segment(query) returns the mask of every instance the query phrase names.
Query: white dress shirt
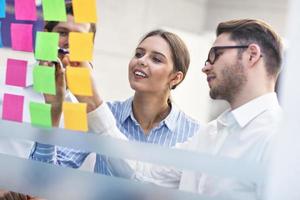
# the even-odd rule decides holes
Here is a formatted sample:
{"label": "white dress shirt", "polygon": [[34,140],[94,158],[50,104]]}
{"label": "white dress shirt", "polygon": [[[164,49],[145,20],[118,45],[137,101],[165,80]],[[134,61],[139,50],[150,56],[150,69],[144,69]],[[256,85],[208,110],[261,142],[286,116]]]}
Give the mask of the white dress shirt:
{"label": "white dress shirt", "polygon": [[[261,163],[268,160],[268,151],[273,135],[277,132],[281,119],[282,112],[277,99],[276,93],[269,93],[250,101],[234,110],[228,110],[223,113],[215,120],[209,123],[205,129],[187,142],[176,145],[177,148],[192,150],[212,155],[223,156],[239,159],[254,163]],[[151,182],[158,185],[165,186],[198,193],[211,196],[221,196],[226,199],[259,199],[261,195],[262,186],[252,183],[231,178],[218,177],[194,172],[182,171],[170,168],[151,165],[147,164],[143,167],[144,171],[137,170],[131,162],[125,169],[124,164],[117,160],[111,160],[110,164],[112,169],[116,171],[116,174],[144,181]],[[121,139],[127,139],[116,127],[115,121],[110,111],[104,103],[98,109],[88,114],[89,128],[96,133],[105,134]],[[141,166],[141,163],[136,164]]]}

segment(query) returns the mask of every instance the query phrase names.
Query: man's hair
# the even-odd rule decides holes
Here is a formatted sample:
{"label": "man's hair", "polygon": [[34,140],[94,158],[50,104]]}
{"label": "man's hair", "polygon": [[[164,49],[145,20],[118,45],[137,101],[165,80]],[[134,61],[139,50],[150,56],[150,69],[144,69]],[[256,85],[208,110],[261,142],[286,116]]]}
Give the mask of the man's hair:
{"label": "man's hair", "polygon": [[172,87],[172,89],[175,89],[184,79],[188,70],[190,62],[190,55],[187,47],[183,41],[179,36],[175,34],[161,29],[157,29],[149,32],[141,39],[140,43],[142,42],[149,37],[156,36],[158,36],[164,39],[168,44],[170,48],[171,52],[172,60],[174,65],[173,69],[175,72],[180,71],[183,73],[183,78],[180,83],[177,84]]}
{"label": "man's hair", "polygon": [[247,45],[253,43],[257,44],[261,49],[262,54],[265,61],[266,68],[268,75],[277,77],[280,71],[281,66],[282,62],[282,44],[280,36],[272,29],[270,25],[260,20],[252,19],[243,19],[239,20],[232,20],[223,22],[219,24],[216,31],[216,35],[218,36],[223,33],[230,33],[230,39],[237,42],[242,45]]}
{"label": "man's hair", "polygon": [[[45,24],[44,28],[49,32],[52,32],[53,28],[60,22],[58,21],[46,21]],[[72,15],[72,16],[74,15],[73,11],[73,7],[71,2],[68,2],[64,5],[66,5],[66,14],[68,15]],[[96,31],[96,24],[94,23],[89,23],[91,24],[90,28],[90,32],[93,32],[94,33],[94,37],[95,37]]]}

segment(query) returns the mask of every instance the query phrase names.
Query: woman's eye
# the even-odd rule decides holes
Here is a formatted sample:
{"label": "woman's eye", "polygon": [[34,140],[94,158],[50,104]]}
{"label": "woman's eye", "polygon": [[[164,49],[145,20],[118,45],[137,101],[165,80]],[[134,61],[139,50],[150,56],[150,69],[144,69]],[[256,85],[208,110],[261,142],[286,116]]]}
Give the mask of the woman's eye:
{"label": "woman's eye", "polygon": [[158,57],[153,57],[152,60],[156,63],[161,63],[162,62],[161,59],[157,58]]}
{"label": "woman's eye", "polygon": [[136,52],[135,55],[136,58],[141,58],[143,56],[142,53],[138,52]]}

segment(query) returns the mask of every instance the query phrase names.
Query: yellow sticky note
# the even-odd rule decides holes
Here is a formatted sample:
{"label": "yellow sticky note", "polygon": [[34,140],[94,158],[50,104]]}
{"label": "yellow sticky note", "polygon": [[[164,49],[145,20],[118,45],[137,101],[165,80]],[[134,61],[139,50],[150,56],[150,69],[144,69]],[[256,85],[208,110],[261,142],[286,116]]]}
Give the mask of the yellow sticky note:
{"label": "yellow sticky note", "polygon": [[73,61],[92,61],[93,55],[93,45],[94,47],[93,40],[93,33],[85,33],[71,32],[69,35],[69,42],[70,56],[70,60]]}
{"label": "yellow sticky note", "polygon": [[79,67],[72,67],[68,66],[66,69],[67,85],[71,92],[76,95],[88,96],[92,96],[92,86],[90,76],[90,70],[89,68]]}
{"label": "yellow sticky note", "polygon": [[96,4],[96,0],[73,0],[72,3],[73,3],[74,19],[76,23],[96,23],[97,21]]}
{"label": "yellow sticky note", "polygon": [[84,103],[77,103],[63,102],[63,107],[64,123],[64,127],[67,129],[79,131],[86,131],[88,130],[87,119],[87,105]]}

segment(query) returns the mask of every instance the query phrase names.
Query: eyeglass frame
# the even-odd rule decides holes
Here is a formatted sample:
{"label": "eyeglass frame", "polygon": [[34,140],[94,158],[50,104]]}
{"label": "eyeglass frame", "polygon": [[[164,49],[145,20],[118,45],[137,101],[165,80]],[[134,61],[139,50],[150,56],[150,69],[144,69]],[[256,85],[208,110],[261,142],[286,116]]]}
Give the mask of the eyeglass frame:
{"label": "eyeglass frame", "polygon": [[[212,66],[214,64],[217,59],[218,59],[219,55],[217,57],[216,51],[220,49],[227,49],[242,48],[247,48],[250,46],[248,45],[237,45],[233,46],[215,46],[210,49],[208,55],[206,62],[205,60],[205,65],[206,67],[209,62]],[[215,56],[214,57],[213,61],[210,60],[210,54],[213,52]]]}

